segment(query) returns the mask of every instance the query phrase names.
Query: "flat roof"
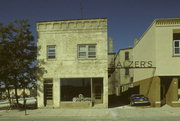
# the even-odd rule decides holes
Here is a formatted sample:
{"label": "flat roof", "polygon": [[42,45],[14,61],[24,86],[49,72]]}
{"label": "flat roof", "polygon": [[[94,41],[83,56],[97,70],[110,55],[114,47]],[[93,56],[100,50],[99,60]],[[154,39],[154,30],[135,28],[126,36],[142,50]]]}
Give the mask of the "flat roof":
{"label": "flat roof", "polygon": [[47,22],[60,21],[68,21],[81,20],[87,20],[100,19],[107,19],[107,17],[104,17],[100,18],[89,18],[75,19],[70,19],[58,20],[54,20],[40,21],[35,22],[37,23],[43,22]]}

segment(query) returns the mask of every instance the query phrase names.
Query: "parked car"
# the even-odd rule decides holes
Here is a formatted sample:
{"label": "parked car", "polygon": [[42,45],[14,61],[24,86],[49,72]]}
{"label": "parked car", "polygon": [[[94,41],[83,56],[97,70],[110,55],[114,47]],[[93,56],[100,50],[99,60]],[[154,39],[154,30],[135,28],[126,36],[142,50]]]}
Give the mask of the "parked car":
{"label": "parked car", "polygon": [[130,104],[131,106],[138,105],[150,105],[149,99],[143,95],[139,94],[134,94],[130,96],[129,101],[130,99]]}

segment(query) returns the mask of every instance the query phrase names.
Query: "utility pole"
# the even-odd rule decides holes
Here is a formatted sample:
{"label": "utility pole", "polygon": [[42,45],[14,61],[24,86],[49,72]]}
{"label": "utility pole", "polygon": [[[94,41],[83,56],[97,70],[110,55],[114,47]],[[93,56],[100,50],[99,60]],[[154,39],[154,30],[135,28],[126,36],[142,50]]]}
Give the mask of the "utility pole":
{"label": "utility pole", "polygon": [[82,0],[80,0],[80,5],[81,15],[82,20],[83,18],[83,7]]}

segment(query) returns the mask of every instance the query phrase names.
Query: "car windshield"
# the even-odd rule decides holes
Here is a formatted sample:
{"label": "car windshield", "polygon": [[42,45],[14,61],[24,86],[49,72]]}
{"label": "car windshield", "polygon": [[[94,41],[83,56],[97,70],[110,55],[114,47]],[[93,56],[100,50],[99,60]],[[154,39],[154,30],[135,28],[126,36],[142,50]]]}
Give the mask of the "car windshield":
{"label": "car windshield", "polygon": [[144,97],[144,95],[136,94],[135,94],[130,97]]}

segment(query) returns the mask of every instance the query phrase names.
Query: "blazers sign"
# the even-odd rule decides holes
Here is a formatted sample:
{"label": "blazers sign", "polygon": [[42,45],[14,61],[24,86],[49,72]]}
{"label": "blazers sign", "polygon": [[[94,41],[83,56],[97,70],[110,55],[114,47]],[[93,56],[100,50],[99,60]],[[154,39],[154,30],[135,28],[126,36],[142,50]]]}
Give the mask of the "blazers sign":
{"label": "blazers sign", "polygon": [[125,61],[122,63],[119,61],[116,66],[118,68],[154,68],[152,65],[152,61]]}

